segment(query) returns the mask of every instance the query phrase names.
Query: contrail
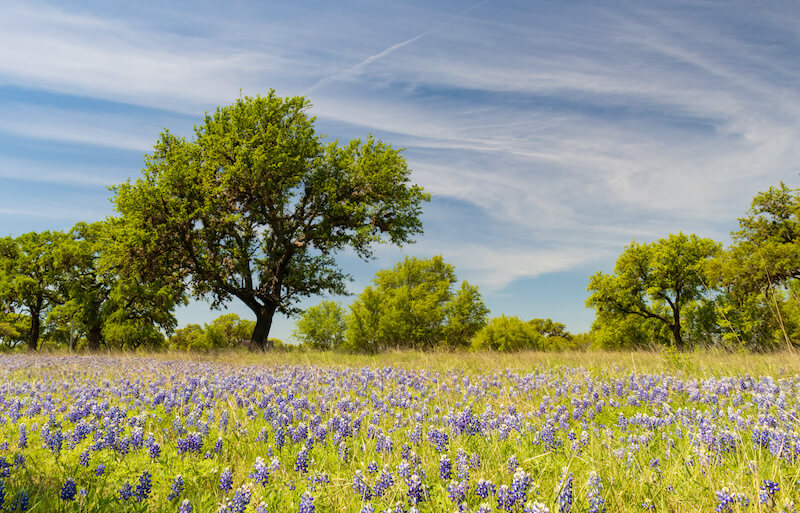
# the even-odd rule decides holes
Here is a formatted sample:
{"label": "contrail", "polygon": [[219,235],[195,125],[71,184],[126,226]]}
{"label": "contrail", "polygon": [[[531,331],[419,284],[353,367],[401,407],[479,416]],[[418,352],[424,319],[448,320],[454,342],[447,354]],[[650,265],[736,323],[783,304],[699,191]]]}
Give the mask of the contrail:
{"label": "contrail", "polygon": [[367,66],[376,61],[392,53],[397,50],[431,34],[445,26],[453,22],[489,1],[490,0],[483,0],[465,9],[449,19],[441,22],[430,29],[414,37],[393,45],[382,51],[366,58],[353,66],[321,79],[308,88],[304,93],[304,95],[309,93],[323,85],[358,73]]}

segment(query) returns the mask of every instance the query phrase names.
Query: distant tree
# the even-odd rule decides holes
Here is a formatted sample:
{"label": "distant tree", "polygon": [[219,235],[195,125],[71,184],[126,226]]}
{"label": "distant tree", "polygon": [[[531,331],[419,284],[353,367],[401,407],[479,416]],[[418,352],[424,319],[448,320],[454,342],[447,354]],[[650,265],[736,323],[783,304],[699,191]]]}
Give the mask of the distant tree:
{"label": "distant tree", "polygon": [[232,313],[219,316],[213,321],[205,326],[205,334],[209,346],[215,348],[232,348],[241,346],[248,342],[252,333],[254,326],[254,322],[249,320],[240,319],[238,315]]}
{"label": "distant tree", "polygon": [[296,323],[296,329],[294,334],[304,345],[312,348],[325,350],[338,348],[343,346],[345,342],[345,333],[347,328],[345,320],[345,314],[340,304],[332,301],[324,301],[318,305],[308,308]]}
{"label": "distant tree", "polygon": [[527,322],[545,338],[545,348],[548,350],[583,349],[582,343],[577,341],[573,343],[574,336],[566,329],[564,324],[547,319],[542,319],[536,318]]}
{"label": "distant tree", "polygon": [[733,244],[709,263],[709,274],[715,285],[724,291],[723,302],[727,307],[720,321],[727,330],[726,335],[754,348],[768,348],[778,340],[783,342],[789,350],[793,351],[800,319],[792,315],[800,301],[794,291],[800,274],[800,191],[789,188],[782,183],[756,195],[746,216],[739,219],[739,229],[732,232]]}
{"label": "distant tree", "polygon": [[296,302],[303,297],[324,293],[343,294],[347,277],[336,265],[332,255],[348,248],[361,258],[370,258],[373,244],[387,240],[398,245],[409,242],[421,231],[421,203],[429,199],[420,186],[409,183],[410,172],[400,151],[370,137],[340,146],[335,142],[325,145],[314,130],[314,120],[305,113],[311,104],[304,97],[278,98],[272,90],[264,97],[245,97],[206,116],[190,141],[164,131],[147,161],[141,179],[116,186],[115,205],[124,222],[120,240],[129,266],[145,277],[165,272],[190,285],[195,297],[209,297],[217,307],[236,297],[251,309],[257,319],[251,338],[256,348],[267,348],[274,313],[297,314]]}
{"label": "distant tree", "polygon": [[567,340],[571,339],[572,335],[566,330],[566,326],[561,323],[555,322],[550,319],[540,319],[536,318],[529,321],[528,322],[533,328],[545,337],[558,337]]}
{"label": "distant tree", "polygon": [[508,317],[501,315],[490,320],[476,335],[472,343],[472,348],[480,350],[489,350],[505,352],[514,352],[526,350],[542,350],[545,346],[545,337],[536,330],[534,326],[521,320],[517,316]]}
{"label": "distant tree", "polygon": [[440,255],[427,259],[407,257],[392,269],[378,271],[372,281],[374,286],[368,286],[353,304],[347,322],[347,345],[354,350],[397,348],[430,349],[440,346],[467,347],[473,337],[485,324],[488,311],[476,287],[464,281],[458,290],[453,290],[456,283],[455,267],[444,262]]}
{"label": "distant tree", "polygon": [[42,328],[42,323],[51,309],[65,301],[60,288],[64,273],[64,268],[60,253],[62,245],[68,236],[62,232],[46,231],[25,233],[16,238],[7,237],[0,239],[0,302],[8,313],[26,315],[30,322],[25,338],[29,350],[33,351],[38,350]]}
{"label": "distant tree", "polygon": [[188,324],[184,327],[176,330],[169,339],[169,348],[185,351],[196,350],[207,350],[211,348],[207,341],[203,327],[198,324]]}
{"label": "distant tree", "polygon": [[591,277],[588,289],[591,294],[586,304],[600,313],[622,316],[636,316],[642,319],[659,321],[669,328],[675,345],[680,351],[685,347],[682,315],[686,306],[702,297],[707,291],[707,280],[704,275],[707,261],[721,251],[721,245],[713,240],[700,238],[693,234],[688,236],[681,233],[649,244],[631,243],[617,260],[614,273],[608,276],[600,271]]}
{"label": "distant tree", "polygon": [[76,224],[62,243],[59,254],[62,268],[59,289],[64,300],[52,313],[73,330],[85,333],[89,350],[98,350],[102,343],[115,347],[135,348],[141,345],[152,346],[161,344],[164,339],[162,331],[170,332],[175,326],[174,307],[183,301],[180,285],[163,276],[154,276],[147,280],[128,274],[113,257],[113,252],[108,251],[114,242],[115,232],[119,225],[119,220],[109,219],[103,222]]}

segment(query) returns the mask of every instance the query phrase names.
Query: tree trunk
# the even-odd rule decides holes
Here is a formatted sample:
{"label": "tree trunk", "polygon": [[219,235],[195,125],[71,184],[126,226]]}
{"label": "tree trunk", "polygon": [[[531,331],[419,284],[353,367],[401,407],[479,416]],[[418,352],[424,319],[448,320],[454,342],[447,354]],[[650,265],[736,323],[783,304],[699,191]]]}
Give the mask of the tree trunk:
{"label": "tree trunk", "polygon": [[271,305],[267,305],[256,312],[256,324],[251,339],[251,349],[254,349],[264,351],[272,349],[273,345],[269,340],[268,336],[270,331],[272,322],[276,307]]}
{"label": "tree trunk", "polygon": [[89,329],[87,333],[87,337],[88,349],[93,352],[99,351],[102,337],[102,328],[99,324],[98,326],[93,326]]}
{"label": "tree trunk", "polygon": [[31,310],[31,326],[27,342],[29,352],[30,351],[38,351],[38,344],[40,333],[40,323],[41,323],[39,310]]}
{"label": "tree trunk", "polygon": [[682,337],[680,319],[672,325],[672,332],[674,337],[677,350],[682,352],[684,348],[684,343]]}

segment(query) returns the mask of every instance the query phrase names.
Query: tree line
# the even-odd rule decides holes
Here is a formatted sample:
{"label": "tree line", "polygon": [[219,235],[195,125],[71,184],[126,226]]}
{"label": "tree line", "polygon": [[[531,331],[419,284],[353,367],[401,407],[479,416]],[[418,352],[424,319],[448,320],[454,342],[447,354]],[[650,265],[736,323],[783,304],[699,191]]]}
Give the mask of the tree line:
{"label": "tree line", "polygon": [[[47,231],[0,239],[0,346],[38,349],[43,339],[71,347],[83,342],[89,349],[150,347],[211,348],[245,344],[257,349],[270,349],[275,343],[269,336],[274,314],[299,315],[298,301],[323,294],[342,295],[350,278],[336,263],[335,256],[345,250],[363,259],[371,259],[376,243],[409,244],[422,232],[421,207],[431,196],[413,182],[402,151],[370,136],[341,144],[316,133],[306,97],[279,98],[272,90],[266,96],[244,97],[205,116],[190,139],[162,131],[139,177],[111,188],[116,215],[97,223],[79,223],[67,232]],[[590,278],[588,304],[597,314],[590,333],[574,336],[549,319],[524,320],[503,316],[490,319],[477,287],[456,281],[454,268],[439,257],[423,260],[408,257],[390,270],[381,270],[347,310],[329,301],[309,309],[299,320],[296,334],[307,346],[371,352],[392,348],[468,348],[504,350],[598,347],[614,349],[672,345],[681,350],[702,344],[762,350],[794,347],[800,333],[800,243],[800,195],[783,183],[756,196],[727,249],[714,240],[681,233],[647,244],[633,242],[621,254],[612,273],[598,272]],[[222,317],[203,328],[196,324],[175,332],[174,308],[192,298],[208,300],[215,309],[237,300],[251,309],[255,322]]]}
{"label": "tree line", "polygon": [[738,228],[732,232],[732,244],[725,249],[721,243],[695,235],[675,234],[648,244],[631,243],[618,258],[612,274],[597,273],[591,277],[588,288],[590,295],[586,304],[597,311],[591,334],[593,345],[606,348],[630,348],[669,345],[681,350],[697,346],[712,346],[761,351],[783,349],[793,352],[800,337],[800,223],[800,193],[782,183],[756,195],[747,213],[738,220]]}
{"label": "tree line", "polygon": [[446,263],[440,255],[427,259],[407,257],[392,268],[378,271],[369,286],[365,288],[347,310],[334,301],[325,301],[306,310],[297,322],[294,335],[303,345],[315,349],[373,353],[388,349],[432,350],[437,349],[457,350],[470,349],[504,351],[539,350],[556,350],[581,347],[584,337],[575,337],[567,331],[565,325],[548,319],[533,319],[527,322],[515,317],[502,316],[489,319],[489,312],[477,287],[465,281],[458,284],[454,266]]}

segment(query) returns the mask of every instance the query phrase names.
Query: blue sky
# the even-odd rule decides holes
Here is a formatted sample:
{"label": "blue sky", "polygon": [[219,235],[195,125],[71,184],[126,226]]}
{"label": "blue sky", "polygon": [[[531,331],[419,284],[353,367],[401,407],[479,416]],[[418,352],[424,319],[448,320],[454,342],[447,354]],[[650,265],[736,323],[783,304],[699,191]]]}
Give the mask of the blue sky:
{"label": "blue sky", "polygon": [[[797,186],[800,160],[800,6],[795,2],[518,2],[485,0],[480,2],[279,2],[269,1],[197,2],[3,1],[0,8],[0,234],[16,235],[30,230],[67,229],[79,220],[99,220],[113,213],[108,186],[139,175],[143,160],[163,127],[188,136],[205,111],[273,88],[282,96],[307,95],[320,132],[343,141],[370,133],[405,150],[415,180],[434,195],[424,214],[425,233],[414,246],[379,248],[374,261],[362,262],[342,254],[340,264],[356,278],[350,290],[359,292],[378,269],[390,267],[406,254],[424,257],[439,254],[456,266],[459,277],[479,285],[493,314],[554,318],[575,332],[588,330],[594,313],[584,308],[588,277],[597,270],[610,270],[619,252],[633,239],[644,243],[681,230],[725,241],[756,192],[782,181]],[[207,321],[217,315],[201,303],[179,310],[180,323]],[[278,318],[271,335],[289,340],[294,320]],[[247,316],[247,310],[232,302],[231,310]]]}

